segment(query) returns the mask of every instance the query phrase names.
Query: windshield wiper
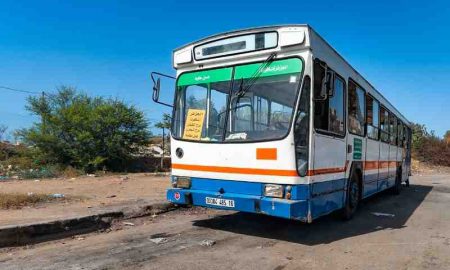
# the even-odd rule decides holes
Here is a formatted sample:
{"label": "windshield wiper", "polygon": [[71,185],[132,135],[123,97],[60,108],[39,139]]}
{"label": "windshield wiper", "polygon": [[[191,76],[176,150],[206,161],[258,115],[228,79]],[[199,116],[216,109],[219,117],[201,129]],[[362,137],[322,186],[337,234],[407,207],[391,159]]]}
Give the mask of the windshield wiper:
{"label": "windshield wiper", "polygon": [[241,78],[239,89],[236,93],[237,98],[238,97],[243,97],[258,79],[261,74],[271,63],[275,58],[276,57],[276,53],[275,52],[269,55],[269,56],[261,65],[249,79],[244,88],[244,78]]}

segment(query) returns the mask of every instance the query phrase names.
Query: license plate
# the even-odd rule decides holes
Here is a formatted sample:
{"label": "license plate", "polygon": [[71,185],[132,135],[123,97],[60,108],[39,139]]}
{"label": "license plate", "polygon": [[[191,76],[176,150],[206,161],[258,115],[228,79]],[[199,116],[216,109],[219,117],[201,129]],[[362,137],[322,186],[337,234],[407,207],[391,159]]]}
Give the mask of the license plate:
{"label": "license plate", "polygon": [[225,207],[234,208],[235,206],[234,200],[224,199],[218,198],[206,197],[206,204],[211,205],[220,206]]}

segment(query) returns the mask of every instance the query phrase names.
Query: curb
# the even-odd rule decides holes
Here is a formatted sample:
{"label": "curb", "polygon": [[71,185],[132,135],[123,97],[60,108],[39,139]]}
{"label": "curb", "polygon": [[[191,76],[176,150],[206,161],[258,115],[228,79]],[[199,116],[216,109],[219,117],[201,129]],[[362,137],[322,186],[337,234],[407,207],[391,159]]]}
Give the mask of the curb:
{"label": "curb", "polygon": [[33,224],[4,226],[0,228],[0,248],[8,247],[21,246],[70,237],[76,235],[88,233],[103,229],[109,228],[113,221],[159,214],[171,211],[177,208],[171,203],[158,203],[134,208],[127,208],[117,211],[117,210],[99,214],[84,216],[73,218]]}

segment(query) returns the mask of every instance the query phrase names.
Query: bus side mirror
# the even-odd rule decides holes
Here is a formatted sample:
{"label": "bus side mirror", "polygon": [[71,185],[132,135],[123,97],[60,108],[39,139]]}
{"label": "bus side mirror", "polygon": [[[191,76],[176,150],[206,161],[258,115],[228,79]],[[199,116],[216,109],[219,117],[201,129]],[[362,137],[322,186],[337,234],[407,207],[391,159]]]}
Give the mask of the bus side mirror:
{"label": "bus side mirror", "polygon": [[152,98],[154,102],[158,102],[159,98],[160,88],[160,78],[157,78],[157,80],[153,87],[153,93]]}
{"label": "bus side mirror", "polygon": [[153,82],[153,86],[152,90],[153,90],[152,96],[152,100],[156,103],[166,106],[171,107],[173,107],[173,105],[163,102],[162,102],[159,100],[160,96],[161,82],[161,78],[170,79],[175,80],[176,78],[171,76],[156,72],[152,72],[151,74],[151,78]]}

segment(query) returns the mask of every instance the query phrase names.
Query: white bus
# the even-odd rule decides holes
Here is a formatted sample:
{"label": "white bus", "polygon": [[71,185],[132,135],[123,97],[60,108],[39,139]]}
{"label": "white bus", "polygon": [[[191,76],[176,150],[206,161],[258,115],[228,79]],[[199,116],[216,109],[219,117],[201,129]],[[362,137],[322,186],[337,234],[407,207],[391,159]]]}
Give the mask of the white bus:
{"label": "white bus", "polygon": [[[177,72],[171,135],[172,187],[167,192],[167,199],[174,203],[257,213],[310,222],[319,217],[340,209],[347,220],[353,216],[361,200],[386,189],[399,193],[403,182],[409,185],[410,165],[410,124],[405,117],[308,25],[289,25],[247,29],[219,34],[186,45],[173,51],[173,65]],[[154,101],[159,103],[160,81],[161,74],[152,72]]]}

